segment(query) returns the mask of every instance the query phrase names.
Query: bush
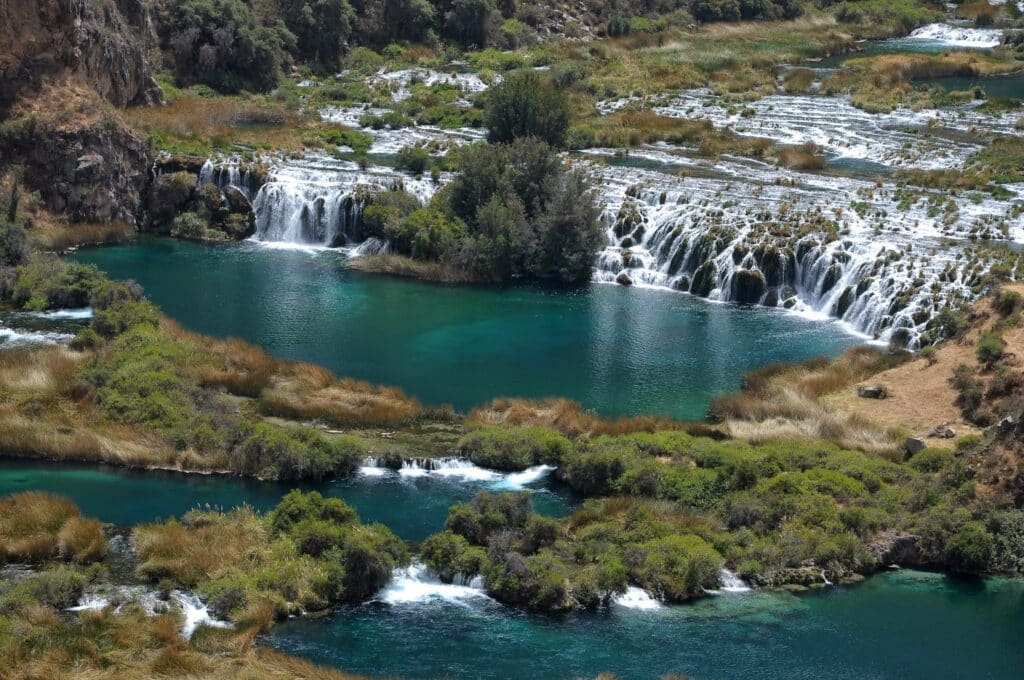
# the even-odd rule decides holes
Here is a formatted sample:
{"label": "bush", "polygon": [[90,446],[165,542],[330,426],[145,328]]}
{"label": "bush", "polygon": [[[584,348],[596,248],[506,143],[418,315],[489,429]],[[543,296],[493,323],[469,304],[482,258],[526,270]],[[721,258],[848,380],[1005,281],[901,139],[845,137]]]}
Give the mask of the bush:
{"label": "bush", "polygon": [[540,463],[557,465],[573,448],[572,442],[556,431],[538,427],[481,427],[464,436],[458,443],[457,448],[460,454],[468,457],[474,463],[481,466],[506,471],[519,471]]}
{"label": "bush", "polygon": [[715,549],[696,535],[673,535],[642,543],[638,548],[640,556],[638,563],[631,571],[633,578],[647,591],[662,599],[670,601],[682,601],[713,587],[718,583],[719,573],[724,561]]}
{"label": "bush", "polygon": [[947,467],[952,463],[954,457],[952,452],[944,449],[930,448],[926,448],[913,456],[908,462],[910,466],[919,471],[932,473],[941,471]]}
{"label": "bush", "polygon": [[170,231],[171,235],[180,238],[194,239],[198,240],[206,237],[207,221],[196,212],[187,212],[179,215],[174,219]]}
{"label": "bush", "polygon": [[992,331],[982,333],[979,339],[976,349],[976,355],[978,362],[988,369],[992,369],[997,362],[1002,358],[1005,350],[1005,343],[999,333]]}
{"label": "bush", "polygon": [[998,293],[994,305],[995,309],[1004,317],[1007,317],[1019,310],[1024,302],[1024,298],[1016,291],[1007,289],[1001,289]]}
{"label": "bush", "polygon": [[554,147],[564,146],[567,131],[571,120],[571,112],[567,96],[532,70],[511,73],[498,85],[490,90],[487,100],[485,125],[488,129],[488,139],[493,143],[508,143],[523,137],[535,137]]}
{"label": "bush", "polygon": [[232,468],[241,473],[266,479],[318,479],[347,474],[354,470],[365,455],[365,451],[357,440],[346,438],[328,439],[315,430],[301,427],[283,427],[264,422],[243,425],[243,427],[231,452]]}
{"label": "bush", "polygon": [[982,573],[988,569],[994,548],[993,537],[981,522],[968,522],[962,526],[948,539],[945,549],[945,556],[948,566],[955,571],[967,573]]}
{"label": "bush", "polygon": [[423,146],[404,146],[397,154],[395,165],[397,169],[411,172],[417,175],[421,175],[430,167],[430,157],[428,152]]}

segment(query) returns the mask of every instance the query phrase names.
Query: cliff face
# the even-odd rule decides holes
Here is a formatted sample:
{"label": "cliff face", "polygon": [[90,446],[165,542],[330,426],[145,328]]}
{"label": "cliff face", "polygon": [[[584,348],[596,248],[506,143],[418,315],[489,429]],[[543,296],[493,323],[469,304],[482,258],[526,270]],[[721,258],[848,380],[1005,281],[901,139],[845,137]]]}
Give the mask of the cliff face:
{"label": "cliff face", "polygon": [[162,95],[152,76],[146,54],[155,43],[148,10],[141,0],[0,0],[0,116],[10,119],[0,142],[0,166],[22,165],[26,185],[40,193],[50,210],[64,215],[74,222],[137,222],[151,162],[149,148],[110,108],[160,103]]}
{"label": "cliff face", "polygon": [[160,102],[160,89],[153,80],[146,53],[155,42],[148,10],[139,0],[0,0],[0,112],[8,108],[18,99],[40,90],[45,84],[71,78],[88,86],[113,105],[120,107]]}

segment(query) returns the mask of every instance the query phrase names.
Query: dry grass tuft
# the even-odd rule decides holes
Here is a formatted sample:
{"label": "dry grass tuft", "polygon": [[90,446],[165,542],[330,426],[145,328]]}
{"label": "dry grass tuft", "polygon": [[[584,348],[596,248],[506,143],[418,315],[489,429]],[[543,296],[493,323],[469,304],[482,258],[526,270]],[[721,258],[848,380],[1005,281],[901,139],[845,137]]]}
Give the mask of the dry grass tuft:
{"label": "dry grass tuft", "polygon": [[540,400],[531,400],[511,398],[499,398],[472,411],[468,420],[490,424],[504,424],[518,426],[539,426],[555,429],[570,437],[626,434],[680,428],[683,424],[662,416],[643,416],[603,419],[591,412],[584,411],[579,403],[564,398],[552,398]]}
{"label": "dry grass tuft", "polygon": [[89,563],[100,559],[105,555],[107,546],[98,521],[83,519],[74,503],[55,495],[39,492],[27,492],[0,499],[0,556],[12,561],[34,563],[58,557],[83,563]]}
{"label": "dry grass tuft", "polygon": [[834,361],[820,359],[793,365],[780,364],[768,366],[745,375],[741,392],[722,396],[715,400],[709,412],[709,419],[723,423],[723,429],[732,437],[756,443],[785,439],[831,441],[844,448],[891,456],[899,452],[902,440],[898,433],[853,413],[830,408],[818,401],[823,397],[852,386],[868,377],[903,362],[903,358],[884,354],[874,349],[861,347],[849,350]]}
{"label": "dry grass tuft", "polygon": [[258,547],[266,544],[265,528],[250,508],[243,508],[234,511],[227,516],[230,520],[193,526],[186,526],[176,522],[137,526],[133,532],[133,543],[140,562],[136,570],[140,577],[153,581],[169,578],[188,587],[194,586],[198,581],[211,579],[220,569],[254,558]]}

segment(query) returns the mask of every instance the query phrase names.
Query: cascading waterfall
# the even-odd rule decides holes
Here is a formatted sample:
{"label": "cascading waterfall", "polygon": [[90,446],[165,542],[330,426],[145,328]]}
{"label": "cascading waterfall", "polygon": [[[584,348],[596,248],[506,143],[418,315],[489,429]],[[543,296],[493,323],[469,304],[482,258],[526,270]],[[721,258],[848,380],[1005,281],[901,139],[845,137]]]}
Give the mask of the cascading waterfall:
{"label": "cascading waterfall", "polygon": [[519,472],[511,473],[504,473],[481,467],[464,458],[454,457],[404,459],[393,467],[388,467],[387,461],[374,457],[366,457],[359,468],[360,474],[365,476],[380,477],[393,473],[405,478],[431,477],[456,479],[468,482],[490,483],[489,487],[498,490],[521,490],[546,478],[556,468],[544,464],[533,466]]}
{"label": "cascading waterfall", "polygon": [[[367,240],[362,231],[362,211],[368,196],[376,192],[402,189],[412,194],[423,203],[430,199],[437,187],[433,180],[412,178],[386,168],[374,167],[363,170],[355,163],[323,157],[311,157],[275,168],[270,174],[269,181],[260,188],[253,202],[256,219],[256,240],[327,247],[362,244]],[[374,241],[373,252],[382,252],[386,247],[381,241]]]}
{"label": "cascading waterfall", "polygon": [[713,300],[762,305],[841,319],[854,329],[882,341],[896,339],[913,347],[929,321],[950,299],[971,297],[971,287],[988,265],[967,262],[962,249],[941,239],[952,239],[1021,237],[1024,222],[1009,200],[944,197],[946,214],[929,213],[927,201],[911,206],[897,206],[899,191],[894,185],[794,172],[754,162],[724,159],[711,166],[702,160],[650,150],[644,158],[685,167],[690,175],[681,178],[667,173],[608,163],[589,166],[599,178],[609,245],[599,256],[596,277],[599,281],[674,288]]}

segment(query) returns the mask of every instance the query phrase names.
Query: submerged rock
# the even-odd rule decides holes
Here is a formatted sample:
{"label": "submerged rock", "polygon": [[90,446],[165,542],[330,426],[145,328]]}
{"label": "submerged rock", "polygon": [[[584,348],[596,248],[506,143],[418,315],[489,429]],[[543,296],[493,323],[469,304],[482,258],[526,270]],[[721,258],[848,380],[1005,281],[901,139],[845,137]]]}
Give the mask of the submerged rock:
{"label": "submerged rock", "polygon": [[616,278],[616,283],[626,286],[632,286],[633,282],[629,275],[625,272],[621,272]]}

